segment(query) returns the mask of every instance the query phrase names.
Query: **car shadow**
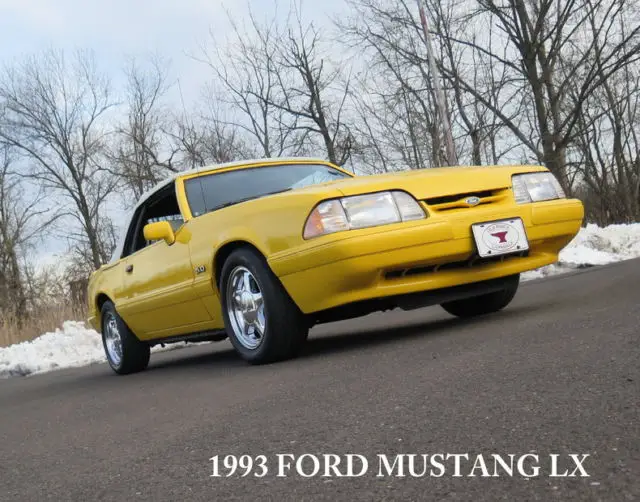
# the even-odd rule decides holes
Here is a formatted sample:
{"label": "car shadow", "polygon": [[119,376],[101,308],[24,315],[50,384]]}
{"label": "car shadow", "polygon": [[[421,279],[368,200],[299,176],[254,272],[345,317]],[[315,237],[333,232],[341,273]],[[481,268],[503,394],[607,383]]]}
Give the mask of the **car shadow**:
{"label": "car shadow", "polygon": [[[546,297],[534,302],[528,301],[523,304],[514,304],[502,312],[472,319],[460,319],[442,314],[436,318],[426,308],[404,314],[398,311],[385,314],[365,317],[360,320],[328,324],[312,330],[309,340],[298,358],[270,365],[250,366],[238,356],[227,341],[188,347],[172,351],[153,354],[147,371],[123,377],[115,375],[105,362],[80,368],[72,368],[30,377],[17,377],[15,390],[21,402],[67,393],[70,385],[80,390],[91,388],[91,392],[110,392],[124,385],[157,386],[157,377],[193,379],[212,378],[233,374],[237,371],[254,372],[276,372],[280,368],[302,366],[316,358],[324,358],[328,355],[344,353],[425,337],[452,337],[469,329],[481,328],[485,324],[510,322],[541,312],[545,313],[557,306],[557,299]],[[31,388],[18,383],[23,378],[34,378],[39,384]],[[424,311],[424,319],[420,317]]]}
{"label": "car shadow", "polygon": [[[453,317],[430,319],[399,325],[395,316],[396,324],[391,325],[383,321],[379,327],[358,327],[354,330],[353,323],[347,322],[324,325],[331,328],[331,334],[321,333],[316,335],[312,329],[310,337],[300,355],[294,359],[277,363],[277,365],[291,364],[332,354],[360,350],[364,348],[396,343],[401,340],[408,340],[420,337],[455,336],[455,331],[470,326],[481,326],[488,323],[500,322],[544,309],[544,305],[529,304],[525,306],[514,306],[504,311],[495,314],[469,319],[461,319]],[[194,368],[205,366],[222,370],[238,367],[252,367],[238,357],[233,348],[226,349],[195,355],[190,355],[177,352],[174,358],[153,362],[153,356],[148,371]],[[380,315],[381,321],[385,317]]]}
{"label": "car shadow", "polygon": [[314,358],[337,352],[345,352],[353,350],[359,350],[363,348],[395,343],[400,340],[408,340],[427,337],[432,338],[442,336],[455,336],[456,331],[472,326],[479,327],[486,324],[500,322],[542,309],[535,306],[529,305],[527,306],[512,307],[507,310],[497,313],[469,319],[450,317],[442,319],[434,319],[408,323],[403,325],[383,326],[346,332],[337,331],[333,333],[316,338],[310,338],[298,359]]}

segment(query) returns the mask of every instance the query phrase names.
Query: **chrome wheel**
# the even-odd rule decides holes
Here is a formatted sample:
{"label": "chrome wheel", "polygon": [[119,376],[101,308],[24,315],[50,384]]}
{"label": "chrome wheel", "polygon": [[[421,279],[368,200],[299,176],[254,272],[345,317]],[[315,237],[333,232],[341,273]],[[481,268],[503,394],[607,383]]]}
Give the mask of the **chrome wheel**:
{"label": "chrome wheel", "polygon": [[104,337],[106,352],[111,362],[116,366],[120,366],[122,359],[122,340],[116,318],[111,312],[106,314],[104,329]]}
{"label": "chrome wheel", "polygon": [[266,327],[264,300],[260,287],[255,277],[246,267],[238,266],[232,270],[227,283],[226,298],[227,313],[236,338],[246,349],[254,350],[261,345]]}

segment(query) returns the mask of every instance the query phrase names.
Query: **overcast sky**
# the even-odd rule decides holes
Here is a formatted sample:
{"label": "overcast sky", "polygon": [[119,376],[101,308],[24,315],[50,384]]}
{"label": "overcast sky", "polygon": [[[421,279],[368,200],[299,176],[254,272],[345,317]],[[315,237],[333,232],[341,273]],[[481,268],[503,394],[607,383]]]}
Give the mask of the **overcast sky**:
{"label": "overcast sky", "polygon": [[[291,0],[51,0],[0,0],[0,65],[10,64],[26,56],[51,48],[72,51],[76,49],[90,49],[95,52],[101,69],[108,74],[117,86],[123,83],[122,71],[128,58],[132,56],[143,58],[155,52],[171,62],[170,81],[179,78],[185,101],[192,103],[199,97],[202,87],[211,78],[210,69],[188,56],[196,53],[203,43],[209,43],[211,31],[222,42],[231,29],[228,13],[239,23],[246,18],[250,9],[260,19],[271,19],[277,11],[283,19],[289,10]],[[312,20],[319,25],[329,24],[329,17],[345,8],[344,0],[302,0],[302,12],[305,20]],[[67,244],[57,239],[48,239],[46,249],[38,249],[39,262],[56,263]],[[122,217],[113,215],[117,225],[123,225]],[[179,98],[174,86],[173,99]]]}
{"label": "overcast sky", "polygon": [[[258,16],[271,17],[277,9],[283,17],[288,10],[290,0],[141,0],[0,0],[0,60],[5,63],[49,47],[66,49],[85,48],[94,49],[103,69],[108,72],[117,83],[127,56],[143,56],[156,52],[170,60],[172,77],[179,77],[185,94],[197,93],[209,75],[203,65],[192,60],[187,54],[194,54],[200,45],[208,40],[210,30],[222,39],[230,29],[227,11],[237,20],[245,19],[250,8]],[[302,0],[302,8],[305,19],[328,24],[328,17],[344,8],[344,0]]]}

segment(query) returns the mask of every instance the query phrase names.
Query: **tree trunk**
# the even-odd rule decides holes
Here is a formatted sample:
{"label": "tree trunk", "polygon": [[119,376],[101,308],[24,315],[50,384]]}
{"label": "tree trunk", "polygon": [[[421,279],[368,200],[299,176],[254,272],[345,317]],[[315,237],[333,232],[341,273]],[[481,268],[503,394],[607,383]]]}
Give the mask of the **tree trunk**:
{"label": "tree trunk", "polygon": [[475,166],[479,166],[482,165],[481,150],[481,140],[480,133],[478,129],[472,129],[470,133],[472,144],[472,161]]}
{"label": "tree trunk", "polygon": [[568,177],[566,162],[566,148],[562,147],[556,148],[556,145],[551,140],[543,141],[543,155],[542,163],[555,175],[566,194],[569,196],[571,192],[571,184]]}

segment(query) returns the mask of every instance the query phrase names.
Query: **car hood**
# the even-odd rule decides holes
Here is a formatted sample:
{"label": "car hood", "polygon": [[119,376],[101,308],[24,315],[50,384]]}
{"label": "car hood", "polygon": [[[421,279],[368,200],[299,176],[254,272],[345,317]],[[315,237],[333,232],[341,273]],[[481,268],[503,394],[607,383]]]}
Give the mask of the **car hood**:
{"label": "car hood", "polygon": [[500,189],[511,187],[512,183],[511,178],[513,174],[540,171],[546,171],[546,168],[539,166],[489,166],[485,167],[455,167],[422,169],[396,173],[365,176],[358,176],[324,184],[338,190],[344,195],[349,196],[372,192],[388,190],[404,190],[420,200],[432,198]]}

